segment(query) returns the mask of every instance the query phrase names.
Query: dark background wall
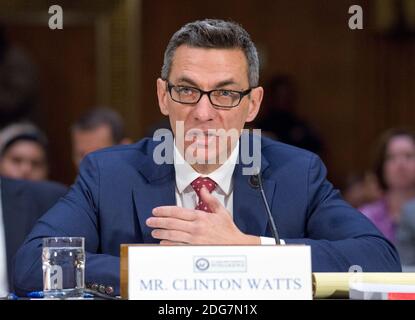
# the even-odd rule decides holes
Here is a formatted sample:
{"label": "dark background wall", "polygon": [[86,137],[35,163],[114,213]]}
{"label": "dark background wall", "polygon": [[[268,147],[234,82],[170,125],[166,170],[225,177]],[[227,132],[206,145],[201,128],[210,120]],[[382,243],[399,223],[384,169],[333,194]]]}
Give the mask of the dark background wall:
{"label": "dark background wall", "polygon": [[95,48],[90,44],[95,42],[93,30],[90,26],[79,26],[66,28],[59,33],[53,32],[46,26],[19,26],[8,27],[9,37],[20,47],[30,54],[31,59],[36,63],[39,74],[40,96],[34,120],[46,133],[49,140],[51,173],[50,179],[64,182],[68,184],[72,182],[75,174],[75,170],[72,165],[70,135],[70,125],[86,108],[94,105],[96,100],[95,83],[96,79]]}
{"label": "dark background wall", "polygon": [[[259,49],[263,62],[260,81],[262,85],[276,73],[290,74],[296,81],[299,90],[298,113],[319,131],[327,148],[322,156],[328,166],[331,180],[339,186],[348,173],[361,171],[369,167],[372,144],[383,130],[395,126],[409,126],[415,129],[415,36],[390,35],[378,25],[378,13],[393,8],[386,5],[392,1],[379,1],[315,0],[278,1],[272,0],[223,1],[157,0],[142,0],[137,7],[139,18],[135,26],[137,46],[137,65],[131,66],[137,76],[135,84],[136,98],[123,101],[109,98],[108,102],[127,118],[128,132],[137,140],[161,118],[157,105],[155,83],[160,71],[164,49],[173,32],[186,22],[207,17],[232,19],[240,23],[248,30]],[[99,47],[95,46],[97,34],[95,20],[81,25],[69,25],[58,33],[50,30],[46,26],[38,26],[22,23],[8,23],[9,38],[26,49],[39,67],[41,75],[41,101],[37,114],[38,121],[45,129],[52,142],[51,156],[53,165],[52,178],[67,183],[72,182],[75,172],[70,163],[69,124],[85,109],[98,102],[97,83],[100,79]],[[352,31],[348,27],[348,8],[354,4],[362,5],[364,12],[364,29]],[[82,1],[75,1],[77,13],[99,11],[101,2],[93,1],[84,12]],[[116,10],[124,1],[111,1],[110,10]],[[64,6],[70,6],[66,1],[54,1]],[[109,77],[114,81],[114,71]],[[120,104],[127,104],[130,109]]]}

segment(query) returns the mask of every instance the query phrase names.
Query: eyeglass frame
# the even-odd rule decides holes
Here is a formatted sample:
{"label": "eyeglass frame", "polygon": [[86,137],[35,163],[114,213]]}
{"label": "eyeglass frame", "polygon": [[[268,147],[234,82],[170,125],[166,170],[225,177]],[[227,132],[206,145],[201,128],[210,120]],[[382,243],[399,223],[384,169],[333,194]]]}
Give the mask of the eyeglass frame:
{"label": "eyeglass frame", "polygon": [[[250,87],[246,90],[242,91],[226,89],[215,89],[207,91],[205,91],[199,88],[191,86],[179,85],[175,85],[171,84],[168,80],[162,79],[166,82],[167,88],[167,90],[172,100],[178,103],[188,105],[194,105],[198,103],[205,94],[207,95],[210,102],[214,108],[221,109],[231,109],[237,107],[241,102],[244,97],[250,94],[252,90],[256,88],[257,87]],[[216,91],[228,91],[239,94],[239,100],[236,105],[232,106],[220,106],[212,102],[211,97],[211,93]],[[197,101],[193,102],[184,102],[176,100],[173,97],[171,91],[171,90],[176,87],[184,87],[193,89],[197,90],[200,94],[200,95]]]}

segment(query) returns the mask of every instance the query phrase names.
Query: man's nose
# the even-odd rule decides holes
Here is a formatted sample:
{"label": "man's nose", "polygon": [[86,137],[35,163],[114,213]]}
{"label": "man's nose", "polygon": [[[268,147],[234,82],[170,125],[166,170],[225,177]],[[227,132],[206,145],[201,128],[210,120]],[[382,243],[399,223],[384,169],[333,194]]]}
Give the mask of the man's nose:
{"label": "man's nose", "polygon": [[199,102],[194,106],[195,109],[193,110],[195,119],[204,122],[213,120],[215,116],[217,111],[216,110],[212,105],[210,101],[208,96],[206,94],[201,97],[201,98]]}

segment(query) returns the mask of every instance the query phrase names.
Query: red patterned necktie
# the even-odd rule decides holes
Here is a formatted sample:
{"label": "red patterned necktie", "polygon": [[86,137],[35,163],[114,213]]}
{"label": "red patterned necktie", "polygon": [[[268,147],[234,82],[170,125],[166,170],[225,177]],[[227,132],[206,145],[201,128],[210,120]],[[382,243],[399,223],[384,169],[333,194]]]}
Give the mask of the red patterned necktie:
{"label": "red patterned necktie", "polygon": [[200,193],[201,188],[202,186],[206,188],[209,192],[210,193],[215,189],[217,184],[211,179],[207,177],[199,177],[192,182],[191,185],[195,191],[198,197],[198,203],[195,209],[198,210],[206,211],[207,212],[211,212],[210,208],[208,206],[205,202],[201,200]]}

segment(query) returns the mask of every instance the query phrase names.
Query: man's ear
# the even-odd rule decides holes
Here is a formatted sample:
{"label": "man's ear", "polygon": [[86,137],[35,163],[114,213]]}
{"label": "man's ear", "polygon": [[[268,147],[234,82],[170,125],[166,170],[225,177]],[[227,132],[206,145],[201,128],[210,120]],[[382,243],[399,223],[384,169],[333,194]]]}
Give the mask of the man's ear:
{"label": "man's ear", "polygon": [[163,115],[168,116],[169,114],[168,108],[167,105],[168,93],[166,89],[166,82],[160,78],[158,78],[156,83],[157,87],[157,93],[159,106],[160,110]]}
{"label": "man's ear", "polygon": [[246,121],[246,122],[250,122],[253,121],[256,117],[259,111],[263,96],[264,91],[262,87],[257,87],[252,90],[250,94],[251,97],[249,105],[248,115]]}

